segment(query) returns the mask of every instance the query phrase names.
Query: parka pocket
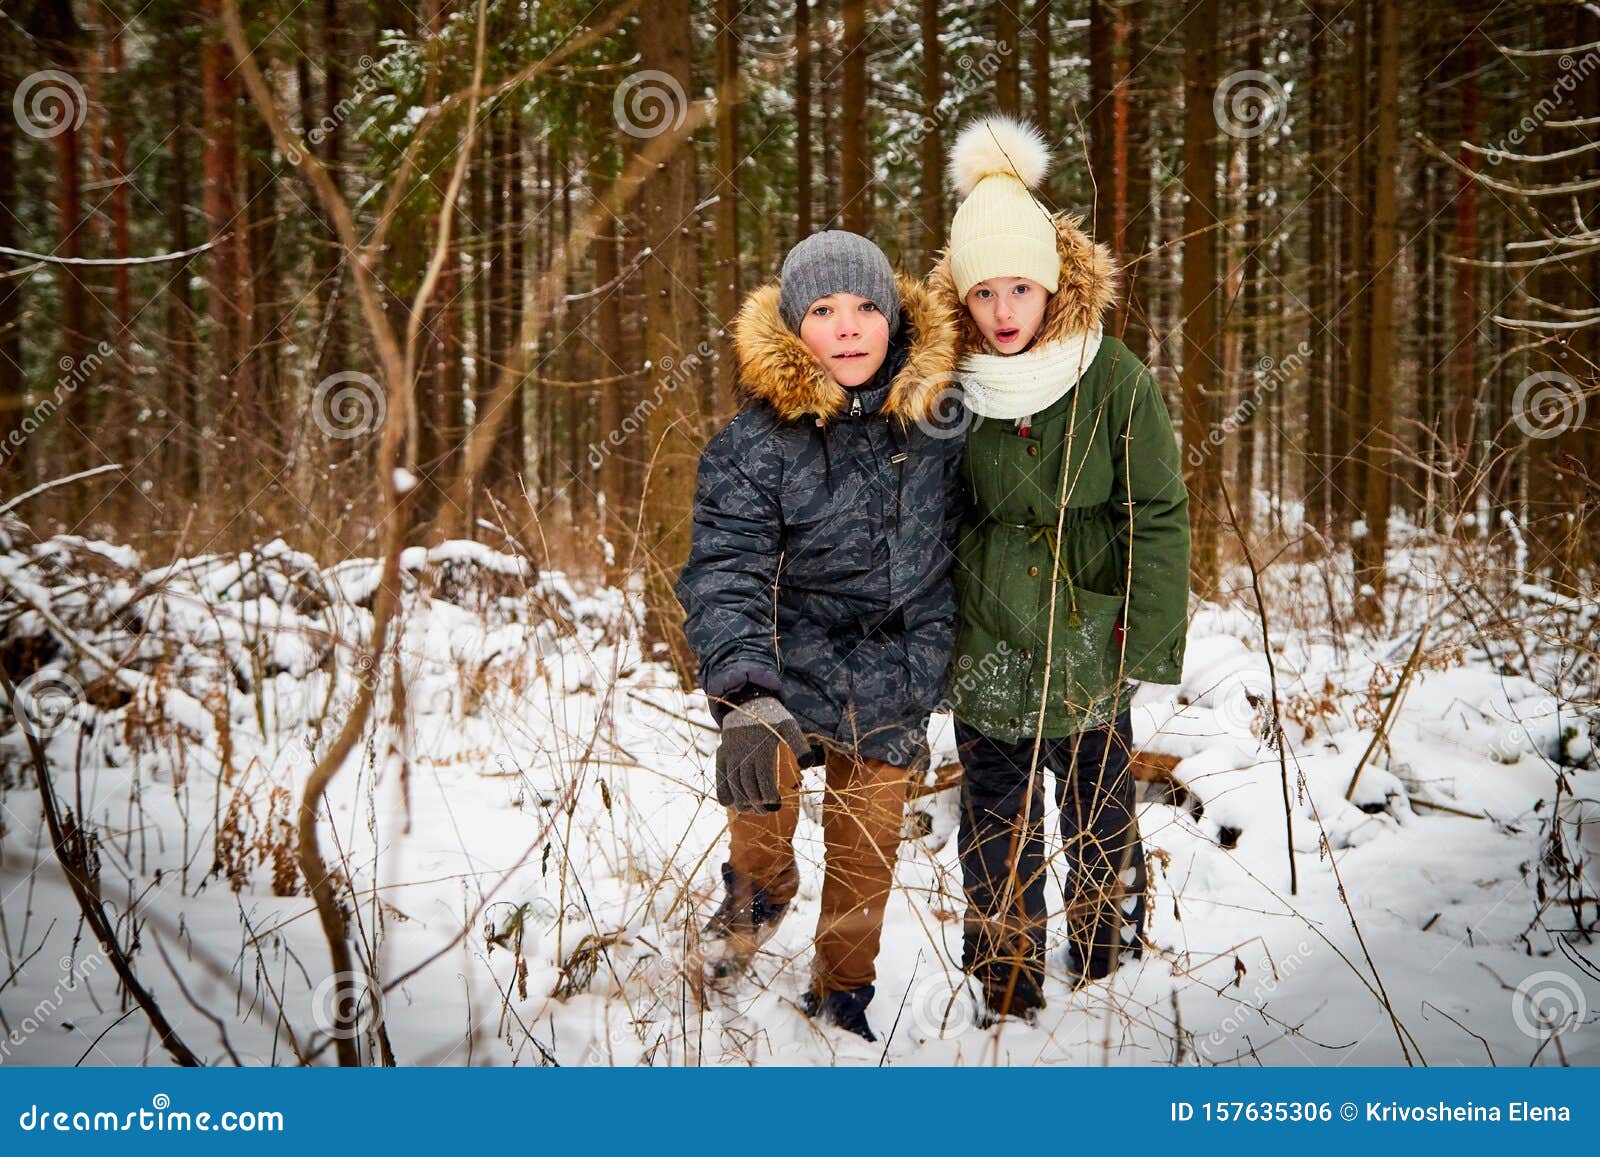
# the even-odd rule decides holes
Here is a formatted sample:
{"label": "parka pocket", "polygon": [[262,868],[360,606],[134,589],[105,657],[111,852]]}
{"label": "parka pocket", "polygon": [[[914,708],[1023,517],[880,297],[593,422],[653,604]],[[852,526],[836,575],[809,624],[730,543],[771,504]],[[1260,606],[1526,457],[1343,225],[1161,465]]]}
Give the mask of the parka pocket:
{"label": "parka pocket", "polygon": [[1052,670],[1050,698],[1071,713],[1088,710],[1114,686],[1120,665],[1120,649],[1116,641],[1116,625],[1124,609],[1124,598],[1120,595],[1108,595],[1076,586],[1058,592],[1057,617],[1051,666]]}

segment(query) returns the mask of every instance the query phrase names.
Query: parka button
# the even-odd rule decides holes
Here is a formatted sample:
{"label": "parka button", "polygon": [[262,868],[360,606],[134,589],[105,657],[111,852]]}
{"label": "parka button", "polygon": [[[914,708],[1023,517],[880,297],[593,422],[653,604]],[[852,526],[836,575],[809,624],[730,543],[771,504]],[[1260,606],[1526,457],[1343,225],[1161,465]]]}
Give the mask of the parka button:
{"label": "parka button", "polygon": [[1012,717],[1008,719],[1008,725],[1013,728],[1020,727],[1020,720],[1016,717]]}
{"label": "parka button", "polygon": [[1029,444],[1026,451],[1029,457],[1036,457],[1038,453],[1038,446],[1035,444]]}
{"label": "parka button", "polygon": [[1037,565],[1030,565],[1027,572],[1030,577],[1035,577],[1038,573],[1038,569]]}
{"label": "parka button", "polygon": [[1023,660],[1027,660],[1031,658],[1031,652],[1026,646],[1020,649],[1019,655]]}

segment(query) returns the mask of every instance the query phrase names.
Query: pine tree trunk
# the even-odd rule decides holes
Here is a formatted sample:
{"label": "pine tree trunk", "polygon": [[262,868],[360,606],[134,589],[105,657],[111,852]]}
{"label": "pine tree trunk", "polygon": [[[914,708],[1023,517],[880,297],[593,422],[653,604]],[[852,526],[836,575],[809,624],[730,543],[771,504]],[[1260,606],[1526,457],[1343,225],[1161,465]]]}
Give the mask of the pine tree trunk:
{"label": "pine tree trunk", "polygon": [[828,78],[828,82],[820,84],[820,111],[821,125],[818,140],[820,148],[824,228],[840,228],[839,201],[842,149],[836,144],[839,121],[837,111],[839,62],[838,43],[833,35],[831,22],[825,19],[813,27],[818,62],[817,75]]}
{"label": "pine tree trunk", "polygon": [[1213,95],[1217,81],[1216,47],[1219,0],[1190,0],[1185,23],[1185,87],[1183,183],[1188,192],[1183,218],[1183,273],[1181,290],[1183,357],[1180,380],[1183,400],[1183,440],[1192,525],[1191,586],[1204,598],[1215,589],[1218,559],[1218,513],[1221,507],[1221,459],[1208,440],[1215,426],[1215,397],[1222,378],[1218,345],[1217,196],[1215,137],[1219,129],[1213,111]]}
{"label": "pine tree trunk", "polygon": [[[715,291],[716,308],[724,333],[736,314],[740,301],[739,259],[740,255],[739,210],[741,199],[739,117],[739,105],[742,94],[739,76],[738,30],[740,6],[737,0],[717,0],[718,25],[715,40],[717,106],[716,124]],[[731,416],[734,406],[734,360],[730,357],[718,358],[716,401],[718,416]]]}
{"label": "pine tree trunk", "polygon": [[[1584,499],[1597,483],[1583,468],[1584,419],[1595,405],[1596,367],[1580,358],[1576,334],[1568,332],[1531,353],[1529,369],[1561,375],[1545,382],[1545,396],[1556,403],[1542,412],[1529,393],[1513,415],[1513,430],[1527,434],[1528,479],[1527,535],[1532,576],[1564,594],[1577,595],[1584,584],[1581,569],[1595,560],[1579,558]],[[1596,306],[1596,287],[1581,281],[1588,263],[1557,252],[1546,256],[1535,273],[1536,296],[1547,304],[1543,312],[1566,320]],[[1559,115],[1545,120],[1537,135],[1537,153],[1553,158],[1534,167],[1537,185],[1579,185],[1585,176],[1586,157],[1571,150],[1593,144],[1593,131],[1574,131]],[[1558,92],[1561,80],[1570,78],[1576,60],[1594,48],[1580,42],[1579,7],[1565,5],[1552,8],[1543,23],[1548,44],[1569,49],[1563,56],[1547,56],[1538,61],[1538,92]],[[1572,237],[1593,226],[1592,208],[1579,208],[1580,201],[1570,196],[1539,198],[1536,204],[1546,236]],[[1600,83],[1591,73],[1580,89]]]}
{"label": "pine tree trunk", "polygon": [[[1028,17],[1029,41],[1029,67],[1033,122],[1045,139],[1051,139],[1053,128],[1051,69],[1052,44],[1051,35],[1051,0],[1034,0]],[[926,26],[929,3],[924,1],[924,21]]]}
{"label": "pine tree trunk", "polygon": [[1089,138],[1089,186],[1092,234],[1096,241],[1112,245],[1112,222],[1115,215],[1114,196],[1115,145],[1113,127],[1114,0],[1090,0],[1088,45],[1089,113],[1085,125]]}
{"label": "pine tree trunk", "polygon": [[[223,37],[220,21],[220,0],[204,0],[206,34],[202,49],[202,72],[204,147],[204,207],[213,244],[208,265],[207,305],[210,323],[207,341],[212,353],[214,399],[207,408],[207,419],[225,435],[240,439],[238,445],[248,447],[256,432],[248,423],[256,408],[251,370],[251,341],[254,321],[253,288],[249,270],[247,229],[239,194],[240,161],[236,117],[235,61]],[[237,489],[254,470],[249,455],[235,455],[235,461],[218,464],[217,480],[224,494]]]}
{"label": "pine tree trunk", "polygon": [[[1110,151],[1112,165],[1110,173],[1110,234],[1105,239],[1120,260],[1127,260],[1130,125],[1129,118],[1130,61],[1127,52],[1129,26],[1125,7],[1119,3],[1113,12],[1111,36]],[[1116,332],[1122,332],[1126,318],[1126,297],[1119,302],[1115,323]]]}
{"label": "pine tree trunk", "polygon": [[1336,270],[1333,263],[1331,181],[1328,128],[1333,96],[1328,67],[1332,0],[1313,0],[1310,33],[1310,81],[1307,99],[1310,197],[1307,233],[1308,308],[1306,378],[1306,447],[1301,485],[1307,523],[1327,540],[1331,533],[1332,460],[1330,430],[1331,360],[1329,332],[1333,322],[1331,291]]}
{"label": "pine tree trunk", "polygon": [[592,106],[592,151],[589,169],[596,174],[595,200],[607,207],[600,215],[594,246],[596,284],[602,295],[595,312],[600,357],[596,420],[598,427],[588,465],[597,468],[596,486],[601,514],[600,529],[608,550],[603,564],[607,583],[616,587],[623,579],[631,528],[625,496],[625,447],[613,443],[612,436],[622,437],[624,382],[621,377],[633,368],[628,359],[623,323],[624,286],[617,284],[620,272],[618,218],[624,207],[614,203],[615,167],[613,141],[616,129],[608,108],[598,103]]}
{"label": "pine tree trunk", "polygon": [[[696,668],[682,635],[682,612],[673,587],[688,553],[690,518],[695,480],[700,416],[694,409],[695,389],[662,390],[662,402],[649,415],[646,490],[644,494],[642,560],[645,571],[645,645],[662,648],[686,686],[693,683]],[[645,356],[656,386],[693,352],[698,325],[695,289],[699,280],[694,241],[682,228],[693,212],[694,169],[690,146],[686,142],[641,186],[641,219],[650,256],[644,267]],[[691,41],[689,0],[655,0],[641,10],[638,32],[640,65],[672,76],[684,93],[690,90]]]}
{"label": "pine tree trunk", "polygon": [[[343,99],[342,27],[339,0],[324,0],[322,7],[320,57],[323,75],[322,125],[323,137],[318,146],[319,156],[336,188],[342,192],[344,159],[342,118],[335,112]],[[350,315],[343,293],[343,260],[340,247],[333,243],[333,228],[318,200],[316,210],[323,223],[322,240],[316,273],[323,305],[327,312],[326,337],[313,376],[318,382],[329,373],[359,368],[351,364],[347,319]],[[346,459],[354,454],[357,448],[347,444]]]}
{"label": "pine tree trunk", "polygon": [[[1477,157],[1466,145],[1476,143],[1478,134],[1478,68],[1477,37],[1468,33],[1458,49],[1461,102],[1458,160],[1454,249],[1459,260],[1454,265],[1453,315],[1454,319],[1452,355],[1448,372],[1452,384],[1448,438],[1454,487],[1446,499],[1448,510],[1460,521],[1473,512],[1478,493],[1475,416],[1478,389],[1477,357],[1479,316],[1477,267],[1478,233],[1477,180],[1472,176]],[[1469,11],[1463,19],[1477,19]]]}
{"label": "pine tree trunk", "polygon": [[[1395,446],[1393,418],[1395,284],[1399,234],[1397,199],[1398,139],[1399,19],[1395,0],[1376,0],[1377,77],[1375,130],[1372,139],[1372,228],[1370,298],[1371,337],[1368,346],[1365,417],[1362,460],[1364,479],[1361,498],[1368,531],[1357,543],[1357,588],[1371,588],[1376,597],[1383,593],[1391,495],[1390,481]],[[1369,617],[1381,614],[1381,605],[1375,596],[1366,607]]]}
{"label": "pine tree trunk", "polygon": [[[1589,392],[1588,418],[1577,425],[1579,439],[1576,451],[1581,468],[1591,480],[1600,478],[1600,415],[1595,408],[1600,402],[1593,394],[1600,368],[1600,325],[1591,324],[1578,334],[1574,343],[1581,358],[1579,380]],[[1575,515],[1573,546],[1576,557],[1592,559],[1600,555],[1600,494],[1590,485]],[[1600,85],[1590,81],[1578,94],[1578,116],[1592,124],[1600,122]],[[1587,44],[1600,42],[1600,16],[1590,7],[1578,13],[1578,42]],[[1591,251],[1586,262],[1578,265],[1581,283],[1591,287],[1600,286],[1600,253]],[[1587,163],[1587,179],[1600,178],[1600,158],[1591,153]]]}
{"label": "pine tree trunk", "polygon": [[935,0],[923,0],[921,7],[921,111],[923,122],[923,134],[920,144],[921,183],[920,198],[921,249],[924,267],[932,268],[946,243],[943,186],[944,150],[939,118],[939,107],[942,94],[942,50],[938,23],[939,6]]}
{"label": "pine tree trunk", "polygon": [[[115,321],[116,393],[108,427],[119,459],[131,467],[138,459],[133,455],[138,444],[137,423],[141,407],[134,393],[133,338],[134,317],[130,265],[120,264],[113,269],[113,313]],[[126,113],[119,109],[111,122],[109,137],[109,178],[114,184],[110,199],[112,256],[124,264],[132,256],[127,123]],[[112,76],[119,76],[125,68],[122,19],[116,11],[107,10],[104,16],[107,39],[107,69]]]}
{"label": "pine tree trunk", "polygon": [[1143,33],[1148,5],[1145,0],[1127,0],[1123,8],[1127,26],[1126,114],[1127,118],[1127,169],[1125,261],[1126,271],[1123,301],[1125,320],[1119,333],[1136,357],[1148,362],[1152,355],[1149,314],[1151,289],[1156,281],[1160,258],[1152,253],[1150,243],[1156,208],[1151,199],[1150,104],[1149,90],[1153,70],[1147,61],[1141,74],[1139,67],[1145,60]]}
{"label": "pine tree trunk", "polygon": [[1019,50],[1019,15],[1013,4],[1017,0],[996,0],[990,7],[994,42],[998,66],[994,78],[994,96],[996,109],[1001,113],[1016,116],[1021,115],[1021,60]]}
{"label": "pine tree trunk", "polygon": [[[795,94],[796,124],[796,242],[810,235],[813,230],[812,115],[812,76],[814,48],[810,25],[810,0],[796,0],[795,19],[796,71]],[[932,1],[924,0],[924,19]],[[928,35],[924,32],[924,45]],[[925,89],[928,82],[924,76]]]}
{"label": "pine tree trunk", "polygon": [[[21,321],[24,312],[23,277],[0,277],[0,435],[19,428],[24,418],[27,401],[26,378],[24,373]],[[13,115],[0,115],[0,206],[8,207],[0,213],[0,246],[19,247],[17,215],[9,208],[16,205],[16,147],[19,128]],[[0,20],[0,92],[13,92],[22,75],[16,31],[11,20]],[[20,447],[0,447],[0,475],[5,493],[20,493],[31,474],[26,440]]]}
{"label": "pine tree trunk", "polygon": [[[80,125],[81,107],[71,100],[62,111],[63,121],[52,127],[56,170],[55,199],[56,253],[67,259],[84,258],[87,224],[84,219]],[[62,368],[74,367],[91,352],[91,324],[85,271],[70,267],[59,267],[60,321],[56,365]],[[103,463],[103,456],[94,453],[88,436],[91,427],[91,390],[79,387],[71,391],[63,407],[68,423],[55,422],[63,447],[60,473]],[[67,0],[53,0],[38,8],[38,17],[43,23],[38,35],[56,66],[71,76],[78,71],[80,31]],[[59,376],[53,373],[47,376],[53,382]]]}
{"label": "pine tree trunk", "polygon": [[1336,315],[1341,319],[1342,337],[1338,390],[1332,407],[1331,438],[1335,459],[1332,477],[1333,531],[1343,541],[1360,506],[1361,479],[1358,440],[1363,427],[1367,368],[1366,340],[1370,332],[1368,280],[1370,248],[1369,182],[1367,175],[1369,48],[1365,0],[1353,7],[1346,89],[1344,136],[1341,146],[1345,151],[1344,173],[1340,184],[1346,195],[1337,198],[1341,213],[1341,257],[1340,298]]}
{"label": "pine tree trunk", "polygon": [[[1260,349],[1261,299],[1264,235],[1263,227],[1265,176],[1263,169],[1262,134],[1253,133],[1245,139],[1245,183],[1242,193],[1244,215],[1240,276],[1242,280],[1238,311],[1240,327],[1240,383],[1243,394],[1237,411],[1238,452],[1234,506],[1245,531],[1254,529],[1256,470],[1256,409],[1265,393],[1258,393],[1258,361]],[[1262,72],[1264,39],[1267,33],[1262,17],[1262,0],[1250,0],[1246,25],[1246,69]]]}
{"label": "pine tree trunk", "polygon": [[[175,480],[180,496],[198,495],[202,477],[197,436],[200,421],[196,372],[196,341],[195,314],[190,285],[194,260],[185,259],[175,265],[167,287],[166,329],[172,375],[168,401],[181,434],[169,439],[169,477]],[[183,253],[189,249],[190,161],[188,143],[191,132],[187,74],[193,61],[189,59],[179,38],[173,37],[164,45],[171,81],[172,130],[167,143],[172,175],[172,197],[167,209],[172,250]]]}
{"label": "pine tree trunk", "polygon": [[[866,107],[867,103],[866,66],[867,62],[865,0],[843,0],[843,73],[842,100],[837,147],[841,160],[841,189],[843,229],[860,234],[867,233],[871,216]],[[833,151],[833,138],[825,137],[825,152]]]}

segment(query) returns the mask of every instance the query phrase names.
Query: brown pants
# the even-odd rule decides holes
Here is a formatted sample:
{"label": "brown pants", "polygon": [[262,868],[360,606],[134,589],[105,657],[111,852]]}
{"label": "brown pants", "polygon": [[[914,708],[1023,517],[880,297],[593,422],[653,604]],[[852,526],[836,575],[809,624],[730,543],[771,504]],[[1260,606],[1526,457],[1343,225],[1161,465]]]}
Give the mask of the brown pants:
{"label": "brown pants", "polygon": [[[908,769],[872,759],[829,751],[825,763],[824,827],[826,863],[811,988],[820,996],[832,991],[857,988],[874,982],[885,905],[890,891],[907,795]],[[765,888],[774,903],[787,903],[795,896],[799,880],[792,843],[799,812],[800,773],[794,755],[785,744],[779,744],[777,775],[783,805],[778,812],[751,815],[729,810],[730,861],[736,873]]]}

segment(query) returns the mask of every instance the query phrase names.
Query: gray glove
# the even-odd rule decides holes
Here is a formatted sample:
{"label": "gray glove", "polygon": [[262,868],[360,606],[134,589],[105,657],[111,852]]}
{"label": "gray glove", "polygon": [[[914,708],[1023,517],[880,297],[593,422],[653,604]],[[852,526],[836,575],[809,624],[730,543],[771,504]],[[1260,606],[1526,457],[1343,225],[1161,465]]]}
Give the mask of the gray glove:
{"label": "gray glove", "polygon": [[797,757],[807,746],[797,721],[775,697],[761,696],[733,706],[722,721],[722,736],[716,759],[716,785],[718,802],[741,812],[752,813],[777,811],[782,805],[776,769],[779,742],[786,742]]}

